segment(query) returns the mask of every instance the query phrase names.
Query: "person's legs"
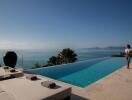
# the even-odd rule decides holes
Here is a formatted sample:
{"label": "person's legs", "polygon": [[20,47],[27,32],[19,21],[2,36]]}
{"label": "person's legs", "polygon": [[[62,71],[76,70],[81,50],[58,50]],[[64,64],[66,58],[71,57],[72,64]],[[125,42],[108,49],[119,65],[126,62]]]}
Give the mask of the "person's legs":
{"label": "person's legs", "polygon": [[130,56],[128,60],[129,66],[130,69],[130,65],[131,57]]}
{"label": "person's legs", "polygon": [[127,59],[127,67],[129,70],[130,64],[130,62],[131,58],[129,57],[125,58]]}
{"label": "person's legs", "polygon": [[126,57],[127,65],[128,70],[129,68],[129,57]]}

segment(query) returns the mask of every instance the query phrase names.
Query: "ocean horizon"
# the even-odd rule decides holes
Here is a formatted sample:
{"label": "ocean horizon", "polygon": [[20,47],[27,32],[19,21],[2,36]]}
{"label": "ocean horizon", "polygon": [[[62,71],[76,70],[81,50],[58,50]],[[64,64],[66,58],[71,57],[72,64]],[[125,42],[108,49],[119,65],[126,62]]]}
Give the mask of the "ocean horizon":
{"label": "ocean horizon", "polygon": [[[17,65],[15,66],[20,67],[24,69],[30,69],[34,67],[36,63],[38,63],[43,66],[43,65],[47,64],[47,62],[49,58],[49,57],[54,56],[55,56],[61,51],[59,50],[42,50],[44,51],[40,50],[15,50],[17,51],[13,50],[17,53],[18,57]],[[76,61],[81,61],[100,58],[106,57],[109,57],[113,55],[114,54],[121,52],[123,52],[123,49],[75,49],[75,51],[78,56],[77,55],[78,60]],[[3,59],[3,57],[8,50],[0,50],[0,63],[3,67],[4,66]]]}

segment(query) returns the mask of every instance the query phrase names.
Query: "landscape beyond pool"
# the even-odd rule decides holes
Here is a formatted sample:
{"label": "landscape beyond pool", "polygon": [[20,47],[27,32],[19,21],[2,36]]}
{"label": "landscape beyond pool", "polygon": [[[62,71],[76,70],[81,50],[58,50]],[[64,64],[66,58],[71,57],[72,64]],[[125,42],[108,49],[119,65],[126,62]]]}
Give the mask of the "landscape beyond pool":
{"label": "landscape beyond pool", "polygon": [[82,61],[72,64],[60,65],[47,68],[43,68],[30,70],[30,72],[41,75],[49,77],[61,81],[77,86],[81,87],[85,87],[104,77],[108,75],[113,72],[122,67],[126,64],[125,59],[126,58],[106,57],[105,58],[101,58],[90,60]]}
{"label": "landscape beyond pool", "polygon": [[[49,57],[57,55],[60,50],[50,50],[46,51],[46,50],[41,51],[37,50],[17,50],[14,52],[16,52],[18,56],[17,67],[22,67],[24,69],[32,69],[30,68],[34,67],[35,64],[38,63],[41,65],[45,65],[47,62],[49,58]],[[97,50],[99,49],[76,49],[75,51],[77,54],[78,61],[81,61],[93,59],[105,57],[109,57],[114,54],[119,53],[125,51],[122,49],[109,49],[105,50],[103,49],[99,50],[101,49]],[[3,50],[1,51],[0,49],[0,64],[3,65],[4,65],[3,58],[3,57],[8,50]]]}

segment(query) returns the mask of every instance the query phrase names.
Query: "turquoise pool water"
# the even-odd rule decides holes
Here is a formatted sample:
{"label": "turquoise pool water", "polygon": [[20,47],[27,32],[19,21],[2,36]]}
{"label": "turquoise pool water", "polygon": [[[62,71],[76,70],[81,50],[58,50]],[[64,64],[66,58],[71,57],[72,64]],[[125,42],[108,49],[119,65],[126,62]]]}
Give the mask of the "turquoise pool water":
{"label": "turquoise pool water", "polygon": [[83,61],[72,64],[68,64],[64,65],[55,66],[47,68],[35,69],[29,71],[32,72],[32,73],[41,75],[45,76],[62,81],[73,85],[81,87],[85,87],[102,78],[108,75],[113,72],[122,67],[126,64],[125,59],[126,58],[114,58],[110,57],[108,58],[109,57],[105,58],[91,60]]}

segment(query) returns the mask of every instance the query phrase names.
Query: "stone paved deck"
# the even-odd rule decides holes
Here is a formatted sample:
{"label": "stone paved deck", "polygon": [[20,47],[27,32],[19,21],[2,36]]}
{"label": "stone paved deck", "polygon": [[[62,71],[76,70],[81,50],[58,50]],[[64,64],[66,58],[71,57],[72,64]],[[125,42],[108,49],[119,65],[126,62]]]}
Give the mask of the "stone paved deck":
{"label": "stone paved deck", "polygon": [[73,87],[73,94],[71,100],[132,100],[132,64],[131,63],[131,68],[129,69],[127,69],[124,65],[124,67],[109,75],[102,79],[87,87],[82,89],[83,88],[79,88]]}

